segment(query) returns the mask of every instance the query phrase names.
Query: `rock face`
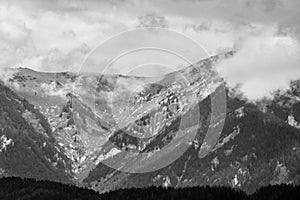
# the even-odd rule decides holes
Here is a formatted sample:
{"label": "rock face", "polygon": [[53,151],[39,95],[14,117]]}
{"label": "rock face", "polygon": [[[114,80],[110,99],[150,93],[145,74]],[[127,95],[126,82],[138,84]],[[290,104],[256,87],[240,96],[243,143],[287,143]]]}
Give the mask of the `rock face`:
{"label": "rock face", "polygon": [[[199,159],[199,151],[200,147],[197,145],[202,143],[200,130],[198,140],[194,141],[185,153],[177,160],[165,168],[152,172],[141,174],[132,174],[116,171],[107,170],[105,165],[100,165],[90,173],[89,177],[84,181],[89,185],[97,190],[102,190],[108,186],[112,189],[127,187],[143,187],[151,185],[164,185],[167,179],[169,185],[176,187],[182,187],[200,185],[227,185],[245,190],[250,193],[254,192],[259,187],[270,184],[287,183],[294,183],[299,184],[300,179],[299,174],[300,148],[299,144],[300,138],[299,130],[291,126],[283,120],[272,114],[263,112],[256,106],[245,102],[241,100],[228,97],[226,119],[225,125],[218,141],[206,157]],[[209,104],[204,104],[208,99],[201,102],[201,107],[209,106]]]}
{"label": "rock face", "polygon": [[[227,185],[245,190],[250,193],[267,184],[290,183],[299,184],[300,160],[300,132],[299,128],[300,116],[299,82],[293,82],[289,91],[279,92],[273,100],[267,100],[251,104],[229,92],[230,88],[225,88],[222,81],[212,69],[216,63],[234,54],[230,52],[226,54],[210,57],[180,71],[156,78],[127,77],[120,75],[77,74],[69,73],[42,73],[23,68],[9,71],[6,83],[14,92],[23,97],[45,116],[47,128],[39,123],[38,117],[26,109],[20,115],[40,136],[53,138],[53,147],[60,150],[66,163],[65,169],[75,183],[84,185],[99,191],[104,191],[126,187],[143,187],[151,185],[160,185],[166,187],[181,187],[201,185]],[[14,143],[14,139],[7,136],[0,139],[2,152]]]}

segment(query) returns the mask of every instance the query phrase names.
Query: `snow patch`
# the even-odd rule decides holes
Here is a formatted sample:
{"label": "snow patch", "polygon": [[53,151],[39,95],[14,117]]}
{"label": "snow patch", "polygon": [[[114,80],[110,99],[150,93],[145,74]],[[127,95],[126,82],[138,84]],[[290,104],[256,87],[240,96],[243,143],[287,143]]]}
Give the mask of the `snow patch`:
{"label": "snow patch", "polygon": [[5,170],[1,168],[0,169],[0,176],[2,176],[5,172]]}
{"label": "snow patch", "polygon": [[245,116],[244,109],[244,107],[241,107],[237,109],[236,108],[235,113],[237,118],[241,118],[241,117]]}
{"label": "snow patch", "polygon": [[162,175],[158,174],[160,175],[158,175],[152,180],[155,182],[159,180],[161,177],[162,179]]}
{"label": "snow patch", "polygon": [[289,117],[288,115],[288,124],[298,129],[300,129],[300,123],[299,123],[295,120],[294,116],[290,115]]}
{"label": "snow patch", "polygon": [[3,134],[0,138],[0,151],[1,153],[4,149],[6,152],[7,146],[11,144],[14,145],[14,144],[13,140],[8,138],[4,135]]}
{"label": "snow patch", "polygon": [[166,188],[170,186],[171,184],[170,178],[167,176],[166,176],[163,181],[162,186]]}
{"label": "snow patch", "polygon": [[216,156],[211,162],[212,166],[211,165],[211,170],[214,171],[219,164],[219,160]]}
{"label": "snow patch", "polygon": [[232,182],[232,186],[235,187],[239,187],[240,186],[237,175],[235,175],[234,179],[230,182]]}
{"label": "snow patch", "polygon": [[66,99],[66,94],[72,91],[73,91],[74,85],[74,84],[69,83],[65,84],[62,86],[56,81],[52,81],[50,84],[46,83],[42,83],[40,86],[40,87],[46,95],[53,96],[59,96],[64,99]]}
{"label": "snow patch", "polygon": [[214,151],[223,146],[225,146],[223,145],[229,142],[229,141],[234,139],[236,135],[238,135],[240,132],[240,128],[238,124],[237,127],[236,125],[233,129],[233,132],[232,132],[228,135],[222,139],[220,139],[218,143],[217,143],[212,151]]}
{"label": "snow patch", "polygon": [[122,151],[116,148],[112,148],[109,152],[105,154],[101,154],[96,161],[95,165],[96,164],[97,165],[102,161],[111,157],[121,152],[122,152]]}

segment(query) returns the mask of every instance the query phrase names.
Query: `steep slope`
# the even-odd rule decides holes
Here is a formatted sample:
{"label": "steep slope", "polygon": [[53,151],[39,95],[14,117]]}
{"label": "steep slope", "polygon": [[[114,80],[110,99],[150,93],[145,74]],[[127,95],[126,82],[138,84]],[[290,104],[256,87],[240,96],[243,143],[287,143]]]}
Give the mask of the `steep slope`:
{"label": "steep slope", "polygon": [[[192,66],[177,73],[172,73],[164,77],[153,78],[129,77],[117,75],[83,74],[61,73],[42,73],[23,68],[9,70],[6,82],[15,92],[24,97],[38,109],[47,119],[54,134],[55,139],[65,151],[67,156],[72,162],[72,173],[79,183],[87,177],[89,172],[106,156],[108,152],[115,154],[123,148],[128,152],[141,151],[152,151],[156,142],[160,140],[160,133],[164,132],[164,138],[168,137],[170,130],[164,129],[178,119],[183,126],[188,121],[182,115],[197,105],[197,98],[204,99],[221,81],[212,70],[205,69],[217,61],[217,57],[212,57],[196,64],[196,68]],[[129,143],[125,146],[121,142],[112,142],[120,146],[116,148],[109,144],[117,138],[122,139],[122,131],[128,133],[131,138],[140,144]],[[195,120],[191,126],[199,126]],[[191,129],[194,133],[196,128],[186,127]],[[129,164],[128,169],[133,170]],[[130,163],[134,161],[129,159]]]}
{"label": "steep slope", "polygon": [[54,139],[49,125],[41,113],[25,100],[25,99],[18,96],[1,82],[0,85],[0,142],[0,162],[1,176],[17,176],[34,178],[39,179],[44,179],[63,182],[70,182],[70,177],[69,172],[70,164],[62,149],[58,148]]}
{"label": "steep slope", "polygon": [[[291,89],[283,93],[279,93],[274,100],[270,100],[259,102],[252,104],[246,102],[239,98],[232,96],[227,96],[227,108],[225,125],[217,144],[215,144],[206,157],[199,157],[202,148],[206,142],[203,137],[207,130],[208,119],[211,117],[211,104],[210,99],[214,94],[202,101],[199,97],[200,120],[188,118],[187,127],[191,128],[196,120],[201,124],[197,132],[196,140],[190,142],[191,146],[187,150],[178,160],[162,169],[147,173],[127,173],[107,167],[108,162],[104,160],[119,160],[124,161],[122,153],[116,154],[111,151],[112,147],[104,154],[108,156],[101,157],[102,161],[89,175],[84,181],[88,185],[98,191],[112,190],[125,187],[145,187],[151,185],[157,185],[178,187],[182,187],[200,185],[228,185],[232,187],[240,188],[250,193],[263,186],[270,184],[291,183],[300,184],[300,150],[299,145],[300,139],[299,124],[297,120],[299,113],[299,81],[291,82]],[[179,132],[180,122],[178,118],[172,124],[159,134],[159,136],[146,145],[143,145],[143,141],[130,136],[122,131],[118,131],[109,138],[114,147],[125,150],[138,149],[145,147],[141,152],[148,152],[162,149],[165,144],[161,142],[174,139],[173,132]],[[152,160],[144,165],[152,165],[156,162],[163,162],[163,160]],[[216,122],[209,125],[214,127],[218,125],[219,120],[212,120]],[[185,113],[181,113],[180,117],[184,117]],[[186,115],[193,111],[192,110],[187,111]],[[186,133],[190,129],[183,129]],[[219,93],[217,89],[214,93]],[[137,164],[139,168],[141,164]]]}
{"label": "steep slope", "polygon": [[293,81],[290,83],[290,87],[291,88],[286,91],[279,91],[275,92],[274,97],[274,99],[270,100],[264,100],[258,103],[260,108],[263,112],[267,112],[275,115],[286,122],[292,126],[299,129],[300,127],[300,80],[295,80],[297,81]]}
{"label": "steep slope", "polygon": [[[102,190],[106,188],[112,189],[132,187],[145,187],[151,185],[160,185],[168,187],[181,187],[203,185],[225,185],[242,189],[249,193],[253,192],[260,187],[270,184],[291,183],[300,184],[300,131],[274,115],[262,112],[254,105],[249,104],[240,100],[229,98],[227,114],[225,125],[218,142],[207,156],[203,158],[199,159],[199,144],[203,143],[200,139],[195,143],[176,161],[163,169],[152,172],[140,174],[131,174],[109,169],[104,165],[99,165],[89,176],[85,181],[89,185],[97,190]],[[201,103],[200,107],[206,107],[210,104]]]}
{"label": "steep slope", "polygon": [[[203,185],[224,185],[242,189],[250,193],[261,187],[269,184],[288,183],[299,184],[300,162],[299,135],[299,106],[299,82],[293,82],[289,91],[283,93],[279,92],[274,100],[265,100],[254,104],[248,103],[241,98],[225,92],[223,82],[212,68],[223,59],[232,56],[233,51],[221,55],[210,57],[180,71],[156,78],[131,77],[116,75],[58,73],[50,74],[37,72],[27,69],[14,69],[6,83],[16,92],[30,101],[46,118],[50,125],[54,138],[72,165],[71,173],[76,182],[102,192],[127,187],[142,187],[153,185],[180,187]],[[7,138],[4,143],[10,143]]]}

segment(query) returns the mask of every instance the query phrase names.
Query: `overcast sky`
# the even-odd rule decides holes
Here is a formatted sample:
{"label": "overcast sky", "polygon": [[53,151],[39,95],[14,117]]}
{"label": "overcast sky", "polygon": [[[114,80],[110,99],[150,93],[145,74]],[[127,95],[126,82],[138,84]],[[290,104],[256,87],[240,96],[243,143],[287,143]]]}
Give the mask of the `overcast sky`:
{"label": "overcast sky", "polygon": [[[0,67],[27,67],[42,71],[78,71],[87,55],[100,44],[113,36],[122,32],[132,30],[139,27],[159,27],[171,29],[190,38],[200,45],[209,56],[217,53],[234,49],[238,52],[234,57],[221,64],[218,68],[219,72],[232,85],[243,83],[242,89],[249,98],[260,98],[279,88],[283,89],[287,87],[290,80],[300,78],[299,56],[300,22],[300,0],[179,0],[145,0],[141,1],[135,0],[130,1],[122,0],[91,0],[87,1],[79,0],[58,0],[54,1],[44,0],[0,0]],[[183,63],[176,64],[175,59],[170,57],[168,62],[155,61],[148,66],[154,66],[152,70],[148,71],[139,68],[138,73],[143,74],[143,71],[156,76],[159,68],[163,74],[181,67]],[[160,42],[165,42],[165,36],[157,37]],[[199,59],[205,57],[202,51],[199,55]],[[129,74],[130,67],[124,67]],[[133,65],[141,65],[141,62],[137,62]],[[138,58],[144,58],[144,55],[139,55]],[[160,67],[154,63],[161,63]],[[142,38],[136,38],[137,42]],[[174,65],[172,69],[168,65]],[[194,54],[193,58],[197,59]]]}

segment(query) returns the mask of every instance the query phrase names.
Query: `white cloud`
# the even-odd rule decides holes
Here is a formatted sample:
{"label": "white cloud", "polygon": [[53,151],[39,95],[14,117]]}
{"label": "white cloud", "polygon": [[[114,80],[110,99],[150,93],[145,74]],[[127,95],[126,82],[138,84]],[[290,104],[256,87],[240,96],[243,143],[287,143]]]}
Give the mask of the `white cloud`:
{"label": "white cloud", "polygon": [[110,36],[126,29],[126,24],[121,21],[127,18],[120,14],[120,18],[110,13],[104,13],[90,9],[80,8],[75,8],[81,6],[80,0],[76,3],[72,2],[71,7],[67,2],[57,1],[49,4],[47,1],[24,1],[20,2],[12,1],[0,1],[0,46],[1,56],[0,67],[29,67],[36,70],[49,71],[62,71],[69,70],[73,71],[77,70],[89,51],[96,44]]}
{"label": "white cloud", "polygon": [[25,67],[29,67],[36,70],[44,71],[48,72],[63,71],[78,71],[85,57],[91,49],[86,45],[84,44],[80,46],[69,51],[69,52],[65,53],[60,50],[56,48],[55,49],[51,49],[43,54],[38,54],[32,57],[28,57],[24,58],[21,62],[17,63],[16,66]]}
{"label": "white cloud", "polygon": [[300,79],[300,45],[298,40],[289,36],[284,36],[276,34],[277,28],[275,27],[271,27],[256,35],[242,35],[245,36],[236,43],[237,53],[231,58],[223,61],[217,68],[222,76],[226,79],[228,84],[232,87],[242,83],[241,90],[251,101],[265,97],[271,97],[273,92],[279,89],[284,90],[288,88],[290,80]]}
{"label": "white cloud", "polygon": [[[167,26],[192,38],[206,49],[211,55],[231,48],[235,46],[239,51],[233,58],[225,62],[221,71],[231,85],[239,82],[243,83],[242,90],[251,98],[257,98],[266,95],[278,88],[285,88],[289,80],[296,77],[298,73],[298,66],[300,30],[300,1],[296,0],[218,0],[204,1],[188,0],[184,1],[172,0],[138,1],[123,1],[119,0],[99,1],[95,0],[83,1],[56,0],[52,1],[42,0],[26,0],[22,1],[14,0],[0,0],[0,67],[25,66],[44,71],[54,71],[77,70],[90,50],[113,35],[132,29],[139,25],[140,16],[148,16],[153,13],[154,18],[147,18],[142,22],[147,26]],[[161,44],[165,42],[165,38],[158,38]],[[107,59],[97,64],[107,63]],[[133,67],[142,64],[138,61]],[[257,92],[252,88],[260,88]]]}

